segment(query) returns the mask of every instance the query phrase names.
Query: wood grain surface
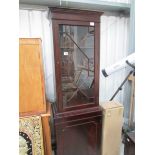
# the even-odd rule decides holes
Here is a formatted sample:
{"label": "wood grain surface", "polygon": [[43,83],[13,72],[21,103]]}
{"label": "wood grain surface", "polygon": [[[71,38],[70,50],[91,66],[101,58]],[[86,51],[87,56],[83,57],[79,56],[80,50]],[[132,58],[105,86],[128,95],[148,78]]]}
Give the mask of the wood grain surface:
{"label": "wood grain surface", "polygon": [[41,40],[36,38],[34,39],[30,38],[32,39],[20,39],[19,42],[20,43],[19,48],[19,111],[20,113],[33,112],[45,112],[46,110],[45,93],[44,82],[43,69],[42,65],[41,46]]}

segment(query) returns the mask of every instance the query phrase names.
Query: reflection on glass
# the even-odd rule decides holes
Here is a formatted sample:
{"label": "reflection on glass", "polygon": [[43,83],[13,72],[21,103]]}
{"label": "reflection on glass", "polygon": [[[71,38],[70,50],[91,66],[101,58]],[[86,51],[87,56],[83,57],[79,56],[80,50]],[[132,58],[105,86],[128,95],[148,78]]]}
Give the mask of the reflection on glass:
{"label": "reflection on glass", "polygon": [[62,84],[63,106],[63,107],[76,106],[74,105],[87,104],[92,103],[94,100],[94,51],[94,27],[78,26],[60,25],[59,30],[61,55],[62,74],[61,76]]}

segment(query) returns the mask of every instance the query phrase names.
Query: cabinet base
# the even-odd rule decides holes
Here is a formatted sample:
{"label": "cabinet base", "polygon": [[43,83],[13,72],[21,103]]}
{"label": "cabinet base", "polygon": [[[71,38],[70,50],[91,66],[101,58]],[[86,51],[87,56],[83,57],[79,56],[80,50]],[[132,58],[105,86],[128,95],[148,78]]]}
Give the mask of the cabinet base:
{"label": "cabinet base", "polygon": [[53,117],[55,133],[55,136],[54,136],[56,143],[56,155],[101,155],[101,141],[102,121],[102,109],[101,107],[97,107],[84,109],[79,111],[79,110],[61,113],[56,113],[56,112],[53,106],[52,111],[53,109]]}

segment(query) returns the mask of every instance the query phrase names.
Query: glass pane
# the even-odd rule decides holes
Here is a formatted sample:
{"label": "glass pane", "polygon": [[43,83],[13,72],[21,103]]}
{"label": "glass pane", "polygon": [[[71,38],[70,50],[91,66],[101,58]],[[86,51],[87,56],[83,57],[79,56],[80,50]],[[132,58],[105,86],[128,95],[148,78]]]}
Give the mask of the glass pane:
{"label": "glass pane", "polygon": [[94,100],[94,51],[94,27],[80,26],[79,26],[60,25],[59,30],[61,55],[62,75],[61,74],[62,85],[63,103],[63,107],[76,106],[76,105],[87,104],[92,103]]}

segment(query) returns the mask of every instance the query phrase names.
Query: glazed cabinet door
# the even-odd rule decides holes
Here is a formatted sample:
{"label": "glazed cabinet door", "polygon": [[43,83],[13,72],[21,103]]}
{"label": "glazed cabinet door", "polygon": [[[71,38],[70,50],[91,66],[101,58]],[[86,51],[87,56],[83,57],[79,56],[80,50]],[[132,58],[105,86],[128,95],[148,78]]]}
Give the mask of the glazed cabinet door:
{"label": "glazed cabinet door", "polygon": [[98,31],[99,24],[95,24],[95,26],[91,26],[89,22],[81,22],[77,23],[77,21],[68,21],[54,20],[53,23],[54,37],[55,43],[54,41],[55,49],[55,60],[56,80],[57,86],[56,84],[58,107],[58,111],[65,111],[78,109],[82,109],[88,107],[96,106],[98,103],[98,70],[95,69],[98,68],[98,53],[97,46],[98,42],[96,42],[96,34]]}
{"label": "glazed cabinet door", "polygon": [[82,26],[60,25],[59,26],[59,33],[60,39],[59,37],[61,64],[61,86],[62,96],[63,108],[65,108],[82,104],[88,104],[94,102],[94,27]]}
{"label": "glazed cabinet door", "polygon": [[101,118],[96,118],[98,119],[95,119],[84,121],[73,123],[67,123],[67,124],[60,127],[62,129],[59,129],[57,136],[57,155],[100,155],[100,141],[101,137],[100,133],[101,127]]}

